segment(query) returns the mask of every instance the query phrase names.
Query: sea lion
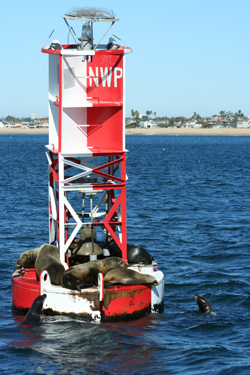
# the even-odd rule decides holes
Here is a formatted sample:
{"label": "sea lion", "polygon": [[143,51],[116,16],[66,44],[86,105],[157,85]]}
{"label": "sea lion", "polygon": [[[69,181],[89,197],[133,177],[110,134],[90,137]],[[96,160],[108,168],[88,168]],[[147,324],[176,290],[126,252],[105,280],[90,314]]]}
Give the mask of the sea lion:
{"label": "sea lion", "polygon": [[43,244],[37,256],[35,263],[35,268],[38,281],[40,275],[43,270],[46,270],[50,276],[51,284],[56,285],[60,285],[61,283],[61,277],[65,269],[63,265],[60,260],[59,254],[59,250],[57,246],[47,244]]}
{"label": "sea lion", "polygon": [[[127,244],[127,259],[129,264],[136,263],[152,264],[153,260],[154,260],[152,256],[147,252],[147,250],[140,246],[135,245]],[[122,257],[122,253],[120,249],[114,240],[110,237],[109,236],[108,241],[106,246],[111,250],[111,256],[115,256]]]}
{"label": "sea lion", "polygon": [[33,301],[33,302],[25,318],[25,321],[28,322],[40,322],[41,320],[41,309],[42,311],[44,301],[47,296],[48,295],[44,294],[39,296]]}
{"label": "sea lion", "polygon": [[37,248],[36,248],[28,250],[22,253],[21,253],[20,257],[16,263],[16,268],[22,268],[20,267],[30,268],[34,268],[37,255],[39,252],[41,248],[41,247]]}
{"label": "sea lion", "polygon": [[152,263],[154,260],[152,256],[147,252],[147,250],[140,246],[132,245],[128,244],[127,247],[127,253],[128,263],[132,264],[133,263],[137,263],[152,264]]}
{"label": "sea lion", "polygon": [[110,257],[102,260],[98,260],[90,261],[86,263],[77,265],[71,267],[62,274],[61,283],[62,286],[69,289],[75,289],[80,290],[86,287],[94,285],[98,285],[98,273],[102,273],[104,276],[109,271],[114,268],[118,269],[119,268],[126,268],[127,264],[119,257]]}
{"label": "sea lion", "polygon": [[138,285],[136,284],[150,284],[155,286],[160,284],[157,281],[154,276],[147,274],[143,274],[130,269],[112,269],[104,276],[104,280],[105,286],[107,286],[113,284]]}
{"label": "sea lion", "polygon": [[200,296],[196,294],[195,293],[194,298],[198,304],[199,310],[200,312],[205,313],[209,312],[213,312],[213,309],[208,299],[204,297]]}

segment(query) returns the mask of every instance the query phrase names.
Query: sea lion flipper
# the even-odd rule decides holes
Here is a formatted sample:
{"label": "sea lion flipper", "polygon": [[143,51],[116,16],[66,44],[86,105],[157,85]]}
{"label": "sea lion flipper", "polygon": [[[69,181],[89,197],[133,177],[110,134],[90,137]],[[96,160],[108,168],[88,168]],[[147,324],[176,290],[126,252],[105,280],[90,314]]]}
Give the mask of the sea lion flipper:
{"label": "sea lion flipper", "polygon": [[111,288],[114,284],[118,284],[114,282],[109,282],[111,281],[107,282],[104,282],[104,288],[109,289],[107,288]]}
{"label": "sea lion flipper", "polygon": [[92,269],[92,270],[89,276],[90,276],[91,280],[93,281],[93,285],[97,286],[98,284],[98,272],[99,274],[98,270],[94,269]]}
{"label": "sea lion flipper", "polygon": [[80,289],[83,289],[91,287],[95,284],[94,283],[90,283],[82,282],[78,281],[80,282],[76,282],[76,289],[80,291],[82,290]]}
{"label": "sea lion flipper", "polygon": [[76,282],[75,277],[72,275],[68,273],[69,274],[63,274],[61,278],[61,285],[66,288],[73,290],[77,288],[75,286]]}

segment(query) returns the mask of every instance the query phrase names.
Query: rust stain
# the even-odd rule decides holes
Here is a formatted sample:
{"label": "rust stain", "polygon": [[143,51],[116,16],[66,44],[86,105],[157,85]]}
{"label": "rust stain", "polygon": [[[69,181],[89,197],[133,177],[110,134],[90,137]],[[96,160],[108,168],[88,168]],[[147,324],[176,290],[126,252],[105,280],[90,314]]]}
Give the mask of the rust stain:
{"label": "rust stain", "polygon": [[101,312],[102,320],[103,322],[114,321],[126,321],[138,318],[146,315],[151,312],[151,289],[143,287],[131,290],[125,289],[116,290],[104,289],[104,300]]}
{"label": "rust stain", "polygon": [[87,289],[80,292],[76,293],[73,291],[71,291],[71,295],[74,299],[76,302],[77,298],[80,298],[85,299],[90,302],[93,302],[93,306],[90,306],[91,310],[94,311],[100,311],[99,292],[96,287],[94,288],[97,290],[91,291],[87,290]]}
{"label": "rust stain", "polygon": [[112,301],[114,301],[122,297],[123,298],[125,298],[129,300],[129,305],[133,305],[133,300],[138,293],[139,296],[144,289],[138,289],[140,290],[128,291],[111,291],[105,290],[104,293],[104,306],[107,310]]}

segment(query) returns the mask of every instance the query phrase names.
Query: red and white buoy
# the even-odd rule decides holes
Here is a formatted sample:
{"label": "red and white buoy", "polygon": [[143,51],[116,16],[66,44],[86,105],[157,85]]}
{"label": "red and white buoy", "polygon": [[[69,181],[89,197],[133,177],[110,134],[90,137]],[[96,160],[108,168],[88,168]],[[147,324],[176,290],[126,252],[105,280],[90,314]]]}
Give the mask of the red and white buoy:
{"label": "red and white buoy", "polygon": [[[91,228],[93,243],[93,230],[98,234],[98,230],[106,237],[112,237],[122,254],[123,261],[127,261],[126,204],[126,160],[125,137],[125,100],[124,96],[125,78],[125,55],[131,52],[130,47],[116,46],[93,45],[93,22],[114,22],[119,21],[107,12],[79,10],[62,16],[68,26],[68,20],[74,19],[84,21],[83,32],[78,44],[70,45],[61,45],[57,40],[49,47],[43,47],[42,52],[48,54],[49,60],[49,142],[46,153],[49,165],[49,242],[59,247],[60,259],[66,269],[70,265],[72,243],[83,228]],[[44,311],[56,314],[77,314],[88,320],[105,321],[119,321],[132,319],[153,312],[163,312],[163,303],[164,285],[163,274],[152,265],[138,264],[131,267],[136,271],[154,276],[159,281],[159,286],[139,285],[118,285],[105,289],[103,281],[103,275],[99,273],[98,286],[75,291],[51,284],[48,272],[44,270],[37,282],[35,270],[23,268],[20,276],[12,278],[12,303],[15,311],[27,311],[37,296],[46,293],[47,297],[44,303]],[[96,255],[93,249],[89,259],[95,259]]]}

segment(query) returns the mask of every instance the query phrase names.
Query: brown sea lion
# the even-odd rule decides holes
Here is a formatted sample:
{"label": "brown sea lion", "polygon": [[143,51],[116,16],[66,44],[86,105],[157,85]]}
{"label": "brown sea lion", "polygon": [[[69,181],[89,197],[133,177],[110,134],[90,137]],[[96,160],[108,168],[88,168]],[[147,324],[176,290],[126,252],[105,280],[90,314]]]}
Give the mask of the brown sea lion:
{"label": "brown sea lion", "polygon": [[[127,259],[129,264],[138,263],[151,264],[154,260],[152,256],[147,252],[147,250],[140,246],[135,245],[127,244]],[[108,237],[107,242],[104,246],[110,249],[111,256],[117,256],[121,257],[122,255],[121,251],[117,244],[116,243],[112,238],[113,237]]]}
{"label": "brown sea lion", "polygon": [[131,285],[144,284],[159,285],[158,281],[156,280],[154,276],[147,274],[143,274],[135,271],[131,269],[111,269],[104,277],[104,282],[107,286],[111,284],[120,284]]}
{"label": "brown sea lion", "polygon": [[43,270],[46,270],[50,276],[51,284],[56,285],[61,285],[61,277],[65,269],[63,265],[60,260],[59,254],[59,250],[57,246],[47,244],[43,244],[41,247],[40,251],[38,253],[35,263],[35,268],[38,281],[40,275]]}
{"label": "brown sea lion", "polygon": [[213,312],[213,308],[212,308],[211,304],[208,299],[202,296],[195,294],[194,297],[198,305],[199,309],[200,312],[205,313],[209,312]]}
{"label": "brown sea lion", "polygon": [[27,268],[34,268],[37,255],[40,250],[42,246],[41,247],[28,250],[22,253],[21,253],[20,257],[16,263],[16,268],[26,267]]}
{"label": "brown sea lion", "polygon": [[112,269],[114,268],[118,269],[119,268],[126,268],[127,264],[119,257],[110,257],[102,260],[98,260],[90,261],[86,263],[77,265],[71,267],[63,273],[61,280],[61,285],[66,288],[71,289],[75,289],[80,290],[86,287],[98,284],[98,273],[102,273],[104,275]]}
{"label": "brown sea lion", "polygon": [[25,318],[25,322],[40,322],[42,319],[42,311],[44,300],[45,300],[47,295],[45,294],[41,295],[39,295],[33,302]]}

